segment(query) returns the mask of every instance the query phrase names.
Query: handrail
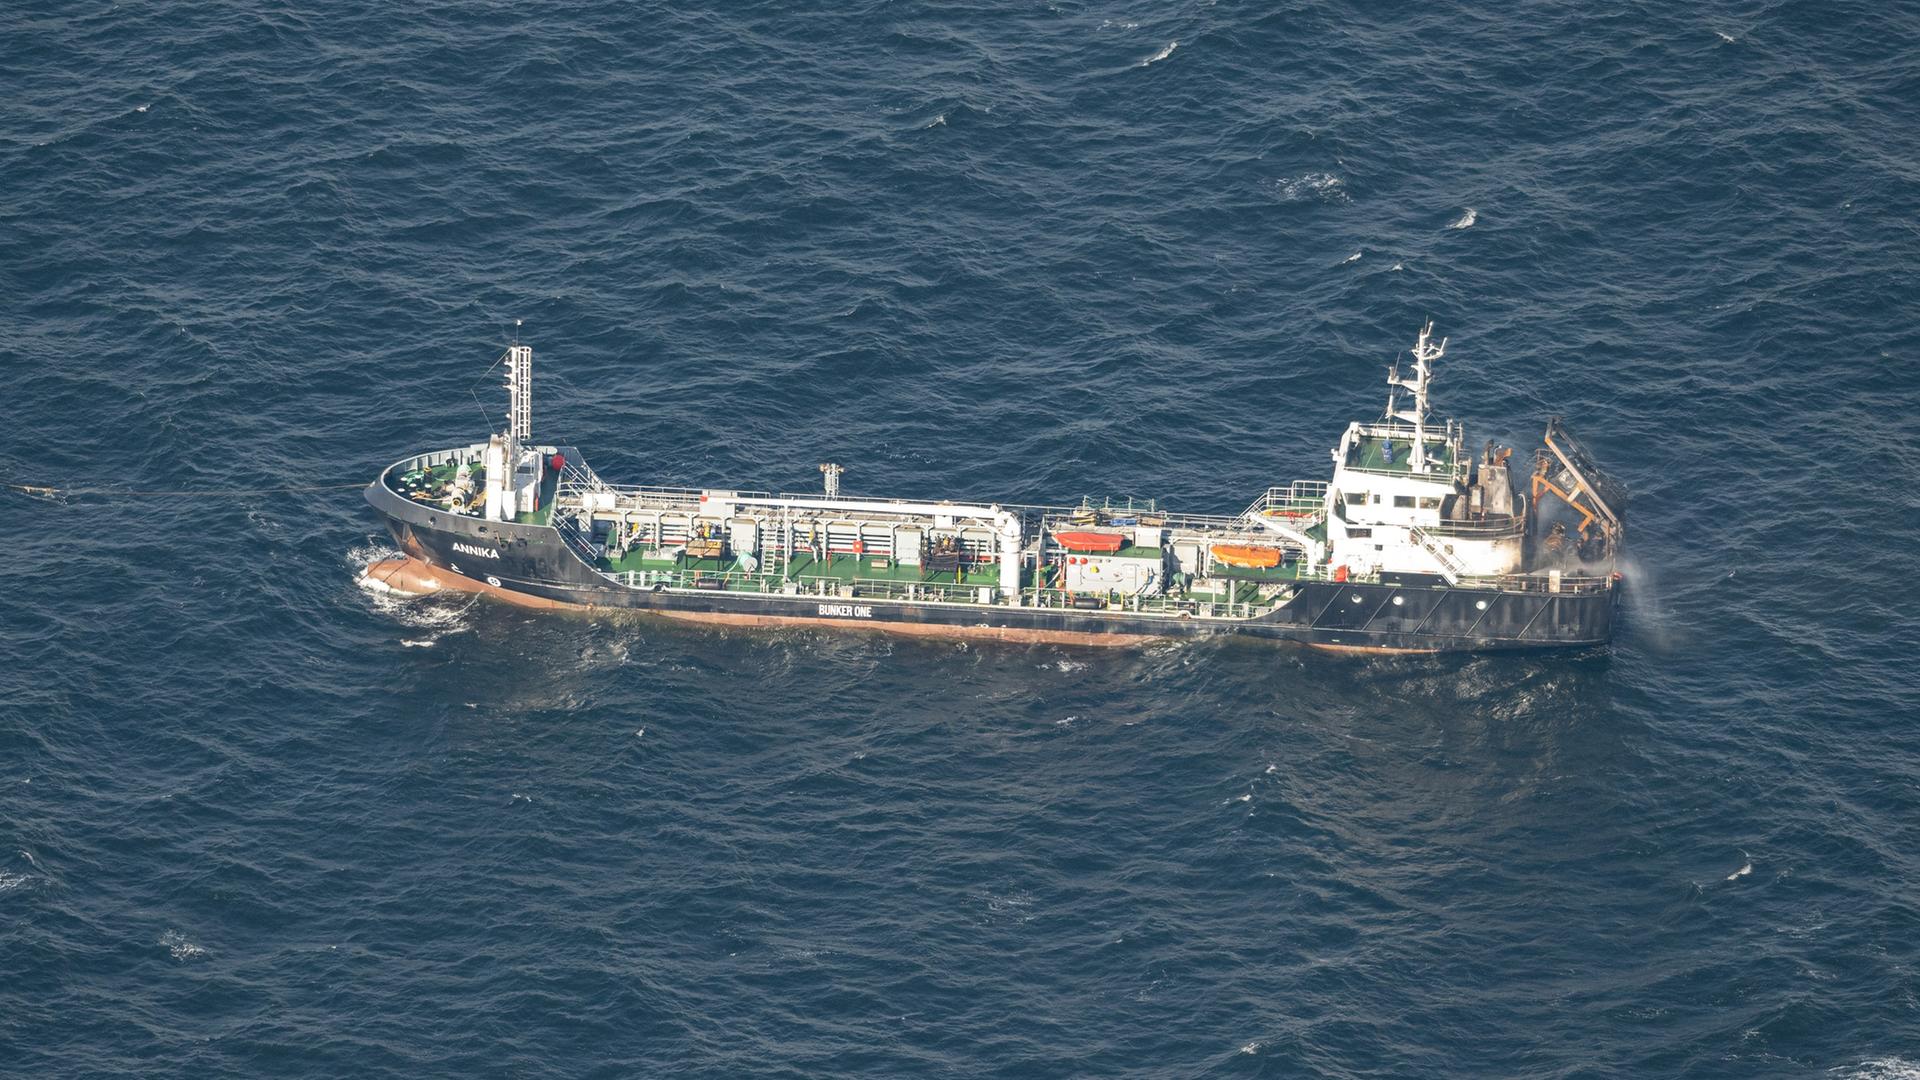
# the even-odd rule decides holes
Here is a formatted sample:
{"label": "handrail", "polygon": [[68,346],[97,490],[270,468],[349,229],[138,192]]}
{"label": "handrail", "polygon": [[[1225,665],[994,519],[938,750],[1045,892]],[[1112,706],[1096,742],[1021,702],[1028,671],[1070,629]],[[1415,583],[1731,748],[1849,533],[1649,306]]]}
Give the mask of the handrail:
{"label": "handrail", "polygon": [[[1539,574],[1504,575],[1472,576],[1465,579],[1469,585],[1499,588],[1506,591],[1550,593],[1555,591],[1551,577]],[[1558,592],[1574,594],[1601,592],[1611,587],[1613,579],[1610,575],[1564,575],[1560,576]]]}
{"label": "handrail", "polygon": [[1450,555],[1421,526],[1412,526],[1409,531],[1410,537],[1434,558],[1441,568],[1442,576],[1450,586],[1457,584],[1465,568]]}
{"label": "handrail", "polygon": [[1525,518],[1515,515],[1508,522],[1496,524],[1444,521],[1437,525],[1420,527],[1431,536],[1461,539],[1487,539],[1523,534],[1525,530]]}
{"label": "handrail", "polygon": [[1273,510],[1295,511],[1302,516],[1295,520],[1307,520],[1314,524],[1325,516],[1325,497],[1330,484],[1322,481],[1294,480],[1286,489],[1275,485],[1253,501],[1240,517],[1253,519]]}

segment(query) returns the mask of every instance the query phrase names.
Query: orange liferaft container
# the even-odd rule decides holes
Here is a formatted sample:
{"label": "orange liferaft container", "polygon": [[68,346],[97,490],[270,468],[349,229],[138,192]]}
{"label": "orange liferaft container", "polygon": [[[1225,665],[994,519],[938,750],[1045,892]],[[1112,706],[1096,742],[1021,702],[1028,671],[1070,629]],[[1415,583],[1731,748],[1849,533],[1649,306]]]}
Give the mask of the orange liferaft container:
{"label": "orange liferaft container", "polygon": [[1270,568],[1279,566],[1281,562],[1281,552],[1279,548],[1259,546],[1215,545],[1211,549],[1214,559],[1231,566],[1253,568]]}
{"label": "orange liferaft container", "polygon": [[1055,540],[1063,547],[1072,551],[1078,551],[1110,553],[1119,551],[1125,544],[1125,534],[1104,532],[1081,531],[1077,532],[1060,532],[1055,534]]}

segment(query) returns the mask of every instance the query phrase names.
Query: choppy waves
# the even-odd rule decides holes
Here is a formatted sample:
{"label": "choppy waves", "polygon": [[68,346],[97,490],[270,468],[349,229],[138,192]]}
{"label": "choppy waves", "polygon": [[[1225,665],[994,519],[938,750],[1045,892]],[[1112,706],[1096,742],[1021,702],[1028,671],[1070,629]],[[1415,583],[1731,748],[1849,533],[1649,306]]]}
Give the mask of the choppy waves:
{"label": "choppy waves", "polygon": [[706,632],[600,615],[537,615],[463,598],[406,599],[355,585],[387,547],[357,495],[0,499],[10,569],[0,620],[0,840],[0,1037],[22,1075],[399,1076],[611,1071],[677,1075],[1911,1075],[1916,692],[1910,496],[1897,480],[1917,441],[1897,417],[1916,387],[1915,19],[1900,9],[1459,13],[1007,5],[984,11],[843,7],[808,15],[591,3],[560,9],[85,7],[16,18],[0,83],[0,275],[10,314],[6,481],[201,492],[355,483],[406,452],[473,441],[500,409],[489,365],[518,318],[537,351],[535,425],[617,481],[803,489],[841,460],[850,491],[1027,502],[1130,493],[1229,514],[1270,484],[1323,475],[1337,432],[1380,409],[1382,369],[1429,315],[1452,340],[1434,395],[1479,438],[1525,444],[1560,413],[1635,492],[1624,632],[1609,656],[1356,660],[1212,641],[1089,654],[811,632]]}

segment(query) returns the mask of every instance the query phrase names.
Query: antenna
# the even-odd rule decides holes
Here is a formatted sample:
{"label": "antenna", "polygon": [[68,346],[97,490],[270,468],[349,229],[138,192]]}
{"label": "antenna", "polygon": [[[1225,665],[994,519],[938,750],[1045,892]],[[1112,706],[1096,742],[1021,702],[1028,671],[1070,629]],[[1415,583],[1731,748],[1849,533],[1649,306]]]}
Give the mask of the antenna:
{"label": "antenna", "polygon": [[[1390,370],[1388,382],[1390,387],[1387,419],[1407,421],[1414,428],[1413,445],[1409,463],[1414,472],[1426,473],[1425,436],[1425,421],[1428,411],[1428,388],[1432,375],[1432,363],[1443,355],[1448,339],[1444,338],[1437,346],[1430,341],[1433,324],[1430,317],[1423,326],[1412,351],[1414,365],[1411,377],[1402,377],[1398,363]],[[1414,396],[1413,409],[1401,412],[1398,407],[1398,391],[1403,388],[1412,391]]]}
{"label": "antenna", "polygon": [[518,344],[518,335],[516,330],[515,343],[509,347],[505,358],[507,362],[506,383],[509,398],[508,425],[508,437],[516,447],[531,440],[531,373],[532,351],[531,347]]}
{"label": "antenna", "polygon": [[824,487],[826,497],[831,498],[837,497],[839,490],[839,478],[845,471],[844,467],[836,463],[823,463],[818,466],[824,477]]}

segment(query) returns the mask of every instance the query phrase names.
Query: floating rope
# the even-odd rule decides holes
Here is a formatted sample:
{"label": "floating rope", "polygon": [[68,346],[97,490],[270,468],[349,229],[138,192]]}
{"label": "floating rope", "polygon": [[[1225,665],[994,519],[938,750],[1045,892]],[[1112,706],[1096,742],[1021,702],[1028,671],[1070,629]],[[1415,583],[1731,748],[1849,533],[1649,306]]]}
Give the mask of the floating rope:
{"label": "floating rope", "polygon": [[253,497],[281,494],[298,494],[350,490],[366,487],[364,481],[350,484],[243,489],[158,490],[142,490],[78,487],[67,488],[16,483],[6,483],[0,487],[27,495],[46,498],[58,498],[74,496],[121,497],[179,497],[192,498],[215,497]]}

